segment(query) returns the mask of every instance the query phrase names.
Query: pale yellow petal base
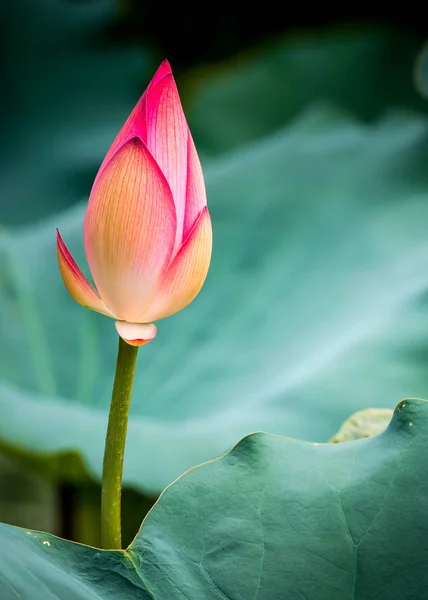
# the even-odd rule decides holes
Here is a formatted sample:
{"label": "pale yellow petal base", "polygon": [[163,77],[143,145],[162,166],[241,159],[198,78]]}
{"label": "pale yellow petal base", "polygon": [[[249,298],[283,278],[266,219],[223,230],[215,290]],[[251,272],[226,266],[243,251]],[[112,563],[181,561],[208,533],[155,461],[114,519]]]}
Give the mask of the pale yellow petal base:
{"label": "pale yellow petal base", "polygon": [[145,344],[152,340],[156,336],[157,330],[156,326],[153,324],[145,324],[131,323],[124,321],[116,321],[116,328],[119,335],[124,341],[133,346],[140,346]]}

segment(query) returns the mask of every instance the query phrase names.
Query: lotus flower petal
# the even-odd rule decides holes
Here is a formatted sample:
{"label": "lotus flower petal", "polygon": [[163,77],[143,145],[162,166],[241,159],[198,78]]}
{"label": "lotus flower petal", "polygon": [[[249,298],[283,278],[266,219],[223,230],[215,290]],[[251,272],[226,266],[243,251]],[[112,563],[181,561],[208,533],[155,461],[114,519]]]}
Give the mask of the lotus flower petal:
{"label": "lotus flower petal", "polygon": [[94,184],[85,218],[84,237],[86,254],[91,272],[101,297],[121,319],[132,323],[141,322],[141,316],[148,307],[161,275],[170,263],[175,238],[176,222],[174,205],[170,189],[165,178],[151,154],[139,138],[132,138],[113,157]]}
{"label": "lotus flower petal", "polygon": [[140,346],[149,342],[156,336],[157,330],[156,326],[153,324],[138,324],[121,321],[116,321],[116,328],[119,335],[129,344],[135,346]]}
{"label": "lotus flower petal", "polygon": [[207,201],[203,173],[197,152],[192,138],[189,131],[188,144],[187,177],[185,217],[183,228],[183,239],[186,239],[193,227],[197,218],[200,214],[203,208],[207,205]]}
{"label": "lotus flower petal", "polygon": [[204,207],[194,227],[162,279],[161,285],[157,291],[153,302],[143,320],[147,322],[164,318],[173,314],[187,306],[198,294],[205,280],[209,266],[212,248],[212,227],[208,209]]}
{"label": "lotus flower petal", "polygon": [[108,309],[98,295],[96,291],[80,270],[66,246],[58,230],[57,231],[57,252],[60,271],[66,288],[72,297],[80,304],[93,310],[114,318],[117,316]]}
{"label": "lotus flower petal", "polygon": [[166,59],[158,69],[146,90],[134,108],[119,132],[108,151],[102,163],[97,175],[97,179],[105,167],[110,160],[121,147],[127,142],[134,137],[138,137],[147,145],[146,105],[148,98],[150,104],[151,90],[167,75],[172,75],[171,67]]}
{"label": "lotus flower petal", "polygon": [[212,246],[212,233],[201,166],[187,123],[169,63],[165,60],[160,67],[109,149],[97,174],[91,193],[85,218],[84,237],[86,256],[97,290],[83,276],[59,236],[58,251],[61,272],[67,289],[82,304],[116,318],[118,333],[129,343],[140,345],[153,338],[157,329],[148,322],[165,317],[179,311],[192,301],[202,286],[208,270]]}
{"label": "lotus flower petal", "polygon": [[183,228],[186,200],[188,145],[189,132],[172,72],[161,78],[155,85],[149,88],[146,98],[146,118],[147,146],[159,165],[169,184],[174,200],[177,219],[177,229],[174,252],[178,250],[181,245],[183,237]]}
{"label": "lotus flower petal", "polygon": [[[202,172],[182,107],[178,91],[168,61],[164,61],[161,65],[144,93],[123,126],[110,148],[97,174],[96,182],[110,160],[121,147],[134,137],[138,137],[144,142],[163,172],[170,186],[176,209],[177,225],[174,254],[177,252],[199,213],[206,202]],[[195,207],[186,218],[187,230],[183,233],[189,177],[191,181],[190,185],[191,205]],[[192,167],[189,175],[188,163],[189,154]]]}

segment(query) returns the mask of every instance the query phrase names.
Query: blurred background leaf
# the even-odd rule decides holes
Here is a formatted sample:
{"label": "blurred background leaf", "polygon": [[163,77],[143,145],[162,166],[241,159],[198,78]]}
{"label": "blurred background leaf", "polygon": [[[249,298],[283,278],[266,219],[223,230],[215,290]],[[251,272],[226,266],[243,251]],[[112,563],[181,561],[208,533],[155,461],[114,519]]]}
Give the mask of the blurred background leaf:
{"label": "blurred background leaf", "polygon": [[134,103],[155,65],[148,52],[133,43],[119,43],[114,36],[113,25],[118,16],[115,0],[91,0],[81,3],[52,0],[20,0],[16,2],[2,0],[0,51],[3,58],[1,71],[2,89],[0,124],[3,139],[0,158],[0,223],[4,225],[33,222],[87,197],[98,167],[108,147]]}
{"label": "blurred background leaf", "polygon": [[57,492],[57,488],[40,474],[24,469],[9,458],[3,455],[0,458],[0,522],[12,523],[30,529],[35,523],[40,529],[56,533],[61,532],[61,505]]}
{"label": "blurred background leaf", "polygon": [[412,78],[414,59],[420,47],[419,37],[403,31],[386,29],[370,29],[359,31],[349,28],[302,34],[278,40],[255,51],[237,56],[234,60],[217,67],[207,78],[204,67],[194,71],[188,77],[190,111],[189,122],[200,151],[210,155],[243,145],[274,131],[292,119],[301,111],[320,101],[327,102],[340,107],[361,120],[371,121],[379,117],[387,108],[396,107],[427,112],[428,104],[416,93]]}

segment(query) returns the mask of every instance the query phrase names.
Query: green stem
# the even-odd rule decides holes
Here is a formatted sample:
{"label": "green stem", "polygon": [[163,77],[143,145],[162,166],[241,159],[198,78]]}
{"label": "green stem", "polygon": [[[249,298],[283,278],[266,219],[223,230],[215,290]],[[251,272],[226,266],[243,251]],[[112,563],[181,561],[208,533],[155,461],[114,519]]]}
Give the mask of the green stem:
{"label": "green stem", "polygon": [[138,348],[128,344],[119,338],[118,354],[107,431],[103,465],[101,505],[101,535],[102,547],[106,549],[121,549],[121,498],[123,465],[128,419]]}

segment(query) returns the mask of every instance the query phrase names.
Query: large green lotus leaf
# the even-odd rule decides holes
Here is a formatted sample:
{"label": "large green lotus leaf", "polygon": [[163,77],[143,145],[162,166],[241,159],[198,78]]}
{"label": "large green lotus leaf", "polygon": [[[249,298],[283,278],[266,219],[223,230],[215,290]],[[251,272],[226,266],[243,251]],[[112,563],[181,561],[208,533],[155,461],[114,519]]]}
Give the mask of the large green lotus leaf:
{"label": "large green lotus leaf", "polygon": [[3,600],[37,600],[42,596],[54,600],[105,600],[110,599],[203,600],[323,600],[415,600],[425,598],[428,584],[428,462],[428,402],[421,400],[406,400],[399,405],[387,430],[375,437],[339,444],[315,444],[259,433],[247,436],[226,456],[192,469],[167,488],[145,520],[135,540],[126,551],[104,551],[64,541],[52,535],[0,525],[0,576]]}
{"label": "large green lotus leaf", "polygon": [[330,102],[340,106],[364,120],[372,120],[383,114],[386,107],[405,107],[426,112],[428,106],[417,93],[412,82],[413,65],[422,41],[421,37],[404,31],[367,29],[363,30],[327,30],[323,32],[294,34],[251,53],[243,54],[215,69],[200,68],[188,77],[189,88],[183,87],[188,96],[190,124],[200,152],[212,154],[242,145],[276,130],[298,114],[302,109],[320,101]]}
{"label": "large green lotus leaf", "polygon": [[2,155],[0,161],[0,224],[13,224],[33,221],[85,198],[105,152],[145,85],[153,67],[145,51],[114,41],[111,31],[118,17],[118,7],[115,0],[99,0],[95,2],[67,2],[63,0],[20,0],[16,2],[1,0],[3,26],[0,41],[1,56],[8,58],[2,62],[2,109],[0,115],[2,142]]}
{"label": "large green lotus leaf", "polygon": [[[207,165],[205,170],[214,231],[214,250],[211,270],[202,292],[189,308],[158,324],[158,337],[140,351],[131,411],[124,479],[127,485],[155,494],[191,466],[220,455],[248,432],[260,429],[312,441],[328,441],[349,414],[368,407],[391,408],[404,396],[424,397],[428,388],[428,311],[425,300],[428,281],[428,122],[393,115],[375,126],[360,126],[321,108],[269,139]],[[85,265],[82,242],[83,205],[39,225],[0,237],[1,282],[0,409],[0,446],[40,464],[62,478],[79,478],[84,470],[99,480],[117,344],[114,321],[78,306],[64,288],[56,263],[55,226],[59,227],[80,265]]]}

